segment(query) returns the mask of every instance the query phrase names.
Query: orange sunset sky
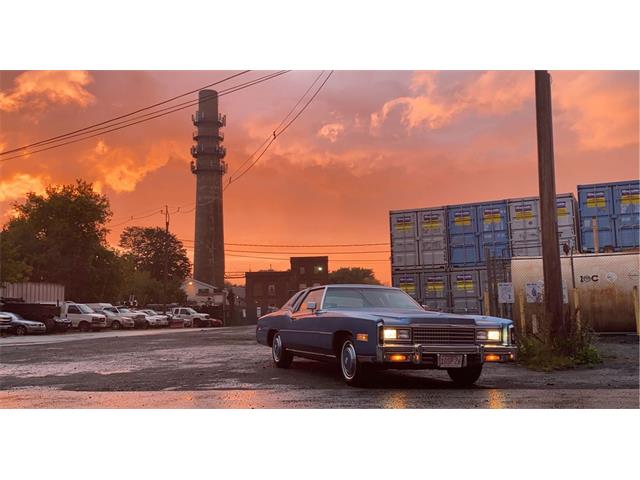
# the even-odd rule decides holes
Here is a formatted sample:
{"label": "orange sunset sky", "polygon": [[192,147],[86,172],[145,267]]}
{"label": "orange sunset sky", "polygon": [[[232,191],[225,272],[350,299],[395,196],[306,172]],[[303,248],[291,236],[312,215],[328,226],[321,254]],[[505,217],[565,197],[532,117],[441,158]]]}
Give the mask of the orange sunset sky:
{"label": "orange sunset sky", "polygon": [[[232,243],[296,244],[336,244],[388,242],[388,210],[537,195],[537,169],[533,72],[514,71],[336,71],[307,111],[276,141],[254,169],[225,191],[225,241]],[[41,192],[48,183],[68,183],[79,177],[88,180],[109,197],[114,215],[108,241],[115,246],[122,230],[129,225],[164,226],[164,217],[158,212],[167,203],[173,212],[170,229],[192,246],[195,213],[189,212],[195,200],[195,179],[189,170],[193,107],[165,117],[54,150],[0,163],[0,206],[2,224],[9,218],[11,204],[29,191]],[[45,71],[11,72],[0,72],[0,152],[118,116],[218,80],[235,72],[216,71]],[[639,72],[588,71],[584,72],[552,72],[552,81],[557,192],[575,192],[577,184],[639,178]],[[317,76],[318,71],[294,71],[263,84],[220,98],[220,111],[227,115],[224,144],[231,173],[263,142]],[[228,247],[227,272],[238,272],[268,268],[287,269],[289,254],[329,254],[331,270],[344,266],[372,267],[380,280],[390,283],[390,262],[386,247],[332,248],[304,248]],[[242,77],[243,81],[260,76],[266,72],[252,72]],[[146,218],[122,224],[129,216],[150,215]]]}

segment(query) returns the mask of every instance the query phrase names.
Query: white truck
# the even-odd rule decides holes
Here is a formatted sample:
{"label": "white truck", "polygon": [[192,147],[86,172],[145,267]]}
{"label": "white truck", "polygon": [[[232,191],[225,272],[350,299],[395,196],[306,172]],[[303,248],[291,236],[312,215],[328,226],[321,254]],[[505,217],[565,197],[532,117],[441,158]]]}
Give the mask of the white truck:
{"label": "white truck", "polygon": [[207,327],[212,326],[212,321],[209,315],[205,313],[201,313],[197,312],[192,308],[188,307],[179,307],[171,309],[171,314],[173,318],[178,318],[184,320],[185,324],[185,327]]}
{"label": "white truck", "polygon": [[79,304],[72,302],[64,302],[60,308],[60,313],[59,317],[71,321],[71,327],[76,328],[83,332],[87,332],[96,329],[106,328],[107,324],[105,315],[96,312],[85,304]]}

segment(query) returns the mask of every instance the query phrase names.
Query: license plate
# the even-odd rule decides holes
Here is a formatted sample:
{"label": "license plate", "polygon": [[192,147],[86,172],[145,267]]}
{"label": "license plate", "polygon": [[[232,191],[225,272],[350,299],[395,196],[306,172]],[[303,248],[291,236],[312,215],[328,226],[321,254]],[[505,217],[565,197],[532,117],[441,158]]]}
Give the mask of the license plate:
{"label": "license plate", "polygon": [[442,354],[438,356],[438,366],[442,368],[461,368],[463,365],[463,355],[457,354]]}

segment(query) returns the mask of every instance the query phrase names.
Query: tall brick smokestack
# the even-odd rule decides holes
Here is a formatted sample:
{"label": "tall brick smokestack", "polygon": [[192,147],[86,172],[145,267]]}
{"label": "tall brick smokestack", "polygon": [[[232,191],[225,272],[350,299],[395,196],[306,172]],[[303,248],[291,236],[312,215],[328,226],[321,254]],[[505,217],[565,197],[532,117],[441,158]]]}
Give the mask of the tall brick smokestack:
{"label": "tall brick smokestack", "polygon": [[194,265],[194,279],[222,288],[224,283],[224,246],[222,178],[227,169],[224,160],[226,149],[220,145],[224,137],[219,128],[226,126],[226,117],[218,113],[218,93],[212,90],[201,90],[199,94],[199,110],[192,116],[193,122],[197,129],[193,134],[193,139],[197,144],[190,149],[194,159],[191,164],[191,170],[196,177],[195,238]]}

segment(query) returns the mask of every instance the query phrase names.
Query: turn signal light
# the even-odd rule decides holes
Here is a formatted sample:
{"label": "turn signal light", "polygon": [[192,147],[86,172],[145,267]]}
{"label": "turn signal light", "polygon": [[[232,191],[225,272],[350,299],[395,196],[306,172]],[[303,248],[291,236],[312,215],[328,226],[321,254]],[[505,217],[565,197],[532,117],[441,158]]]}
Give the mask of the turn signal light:
{"label": "turn signal light", "polygon": [[485,357],[485,361],[490,362],[494,362],[499,361],[501,360],[501,356],[497,354],[486,354]]}
{"label": "turn signal light", "polygon": [[408,360],[408,356],[403,354],[393,354],[389,356],[389,360],[393,362],[403,362]]}

